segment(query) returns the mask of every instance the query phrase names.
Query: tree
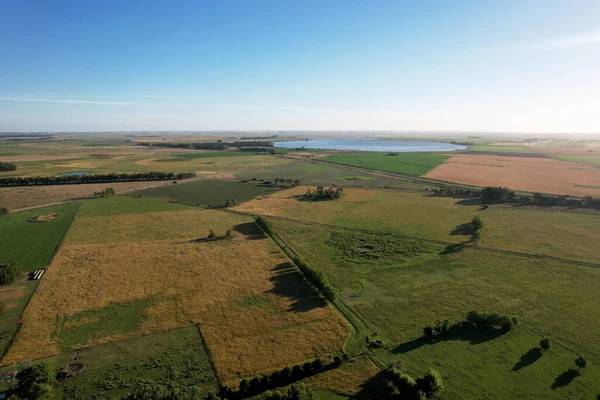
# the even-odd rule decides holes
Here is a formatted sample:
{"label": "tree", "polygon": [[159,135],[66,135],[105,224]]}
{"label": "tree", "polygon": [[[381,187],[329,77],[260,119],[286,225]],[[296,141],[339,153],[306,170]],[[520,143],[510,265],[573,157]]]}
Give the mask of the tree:
{"label": "tree", "polygon": [[13,282],[17,279],[19,275],[19,271],[15,263],[4,265],[0,265],[0,284],[8,284]]}
{"label": "tree", "polygon": [[476,216],[475,216],[471,222],[471,225],[473,229],[473,231],[477,231],[478,230],[483,229],[484,225],[482,218],[478,215]]}
{"label": "tree", "polygon": [[427,398],[433,397],[437,393],[443,389],[443,383],[440,375],[438,371],[434,369],[429,369],[425,374],[423,378],[420,378],[416,381],[418,389],[423,392]]}
{"label": "tree", "polygon": [[214,231],[211,228],[208,235],[207,236],[208,241],[209,240],[213,240],[216,239],[216,235]]}
{"label": "tree", "polygon": [[3,207],[1,207],[0,210],[0,216],[8,215],[9,214],[9,210],[7,208]]}
{"label": "tree", "polygon": [[248,393],[250,389],[250,383],[248,379],[243,379],[240,383],[239,388],[239,392],[244,393]]}
{"label": "tree", "polygon": [[579,356],[575,361],[575,365],[580,368],[582,368],[586,366],[587,365],[587,361],[583,356]]}
{"label": "tree", "polygon": [[540,347],[544,350],[548,350],[550,347],[550,340],[547,338],[542,338],[540,341]]}
{"label": "tree", "polygon": [[18,382],[17,389],[17,393],[21,398],[34,399],[50,399],[52,396],[52,388],[51,384],[54,382],[55,378],[54,370],[50,364],[44,362],[42,363],[34,364],[19,371],[16,377]]}
{"label": "tree", "polygon": [[324,362],[320,359],[316,359],[312,364],[314,373],[315,372],[318,372],[323,370],[325,366]]}

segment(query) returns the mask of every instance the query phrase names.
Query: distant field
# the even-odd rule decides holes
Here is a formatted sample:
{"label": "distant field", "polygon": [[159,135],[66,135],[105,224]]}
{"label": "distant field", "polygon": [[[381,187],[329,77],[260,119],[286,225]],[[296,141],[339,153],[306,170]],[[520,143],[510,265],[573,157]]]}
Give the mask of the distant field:
{"label": "distant field", "polygon": [[502,146],[500,141],[496,144],[490,145],[476,145],[469,147],[468,151],[477,152],[486,152],[509,153],[536,153],[536,146],[514,146],[512,145]]}
{"label": "distant field", "polygon": [[[394,246],[392,253],[380,252],[378,258],[357,255],[372,242],[381,244],[383,238],[352,232],[347,234],[356,237],[354,256],[349,254],[333,237],[340,231],[273,219],[272,223],[280,236],[313,265],[317,265],[340,291],[340,296],[367,324],[370,329],[390,346],[390,350],[376,353],[385,362],[400,361],[405,369],[416,376],[432,366],[440,370],[447,388],[442,395],[443,399],[468,398],[484,398],[493,391],[501,399],[518,398],[539,399],[581,398],[583,394],[600,392],[600,355],[597,338],[600,332],[593,321],[598,311],[596,288],[600,281],[600,269],[567,265],[559,263],[469,250],[449,252],[443,246],[427,244],[416,252],[404,238],[382,246]],[[421,343],[417,338],[421,336],[423,327],[440,319],[461,320],[470,309],[519,315],[520,324],[508,334],[492,338],[470,336],[460,340],[442,341],[434,345]],[[551,387],[558,376],[574,365],[573,361],[581,353],[594,363],[566,387],[552,391]],[[513,371],[521,356],[537,345],[542,336],[548,336],[554,344],[551,351],[538,361],[524,358],[533,365],[518,373]]]}
{"label": "distant field", "polygon": [[101,198],[85,201],[80,209],[79,217],[89,217],[108,216],[126,214],[140,214],[150,212],[181,210],[189,209],[189,207],[182,205],[170,203],[152,199],[142,199],[125,196],[110,196],[112,197]]}
{"label": "distant field", "polygon": [[555,155],[554,158],[565,161],[574,162],[574,163],[591,164],[596,166],[600,166],[600,149],[597,155]]}
{"label": "distant field", "polygon": [[[6,365],[33,358],[49,356],[84,347],[187,326],[191,323],[199,323],[219,375],[225,382],[234,384],[241,378],[269,372],[319,357],[328,359],[341,350],[349,332],[347,324],[333,308],[325,303],[308,287],[273,242],[259,231],[251,218],[210,210],[186,210],[78,218],[72,232],[49,268],[23,316],[23,326],[2,363]],[[233,239],[204,241],[210,228],[220,237],[232,228]],[[101,215],[112,206],[109,198],[107,204],[100,201],[93,205],[94,215]]]}
{"label": "distant field", "polygon": [[478,213],[485,220],[486,228],[483,238],[483,245],[488,247],[525,252],[533,254],[537,253],[585,261],[599,262],[600,258],[595,245],[600,235],[600,212],[581,210],[576,211],[547,209],[543,208],[494,205],[485,210],[480,210],[480,204],[452,198],[430,197],[423,193],[410,193],[386,190],[346,189],[344,197],[337,201],[308,202],[298,201],[296,196],[306,192],[306,187],[299,187],[274,194],[266,199],[254,200],[243,204],[233,209],[249,213],[271,215],[295,219],[392,232],[459,243],[470,239],[470,234],[461,230],[460,226],[471,221]]}
{"label": "distant field", "polygon": [[323,160],[331,162],[359,167],[412,175],[423,175],[448,159],[447,155],[419,153],[399,153],[396,155],[389,155],[385,153],[365,153],[353,152],[353,153],[334,155],[323,158]]}
{"label": "distant field", "polygon": [[600,189],[593,189],[600,186],[600,170],[589,165],[569,162],[546,158],[508,157],[485,155],[457,154],[440,167],[425,176],[429,178],[478,186],[505,186],[515,190],[577,196],[600,196]]}
{"label": "distant field", "polygon": [[[31,271],[46,266],[51,260],[66,230],[79,208],[79,203],[69,203],[55,206],[12,214],[0,217],[0,264],[15,262],[23,271]],[[49,214],[58,216],[49,222],[29,222],[29,219],[36,216]]]}
{"label": "distant field", "polygon": [[213,207],[217,207],[224,206],[227,199],[234,199],[239,203],[255,198],[256,196],[267,195],[275,192],[281,189],[264,185],[258,181],[242,182],[234,181],[204,180],[195,180],[190,182],[164,187],[154,188],[139,192],[140,196],[151,197],[193,204],[206,205]]}

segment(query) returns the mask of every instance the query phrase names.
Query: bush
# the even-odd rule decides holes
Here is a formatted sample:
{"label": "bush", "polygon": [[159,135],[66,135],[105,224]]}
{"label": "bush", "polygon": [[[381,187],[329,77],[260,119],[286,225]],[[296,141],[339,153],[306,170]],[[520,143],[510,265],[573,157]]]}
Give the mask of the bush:
{"label": "bush", "polygon": [[575,365],[580,368],[582,368],[586,366],[587,365],[587,361],[583,356],[579,356],[575,361]]}
{"label": "bush", "polygon": [[0,207],[0,216],[8,215],[9,214],[9,210],[6,208],[2,207],[1,209]]}
{"label": "bush", "polygon": [[548,338],[544,338],[540,340],[540,347],[544,350],[548,350],[550,347],[550,340]]}
{"label": "bush", "polygon": [[429,369],[426,373],[423,378],[417,379],[417,386],[420,391],[424,393],[427,398],[430,398],[443,389],[443,383],[440,375],[438,371],[434,369]]}
{"label": "bush", "polygon": [[44,362],[42,363],[34,364],[19,371],[16,377],[18,382],[16,391],[19,396],[23,398],[32,399],[50,398],[52,391],[52,385],[55,379],[55,374],[54,370],[50,364]]}
{"label": "bush", "polygon": [[8,284],[13,282],[17,279],[19,275],[19,271],[17,267],[14,263],[4,265],[0,265],[0,284]]}
{"label": "bush", "polygon": [[482,218],[478,215],[476,216],[475,216],[471,222],[471,225],[473,229],[473,231],[475,231],[483,229],[484,225]]}

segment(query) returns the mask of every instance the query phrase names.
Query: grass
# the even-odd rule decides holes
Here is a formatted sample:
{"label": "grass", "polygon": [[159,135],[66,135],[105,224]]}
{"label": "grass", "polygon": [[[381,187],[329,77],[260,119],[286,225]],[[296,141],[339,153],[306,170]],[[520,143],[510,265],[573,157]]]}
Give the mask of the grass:
{"label": "grass", "polygon": [[[504,399],[519,393],[526,398],[581,398],[582,393],[598,393],[600,389],[600,357],[596,339],[600,332],[595,326],[593,315],[599,314],[597,288],[600,281],[600,269],[470,250],[449,252],[441,245],[431,245],[434,251],[410,257],[369,259],[355,254],[349,254],[331,242],[332,229],[272,219],[273,225],[280,236],[303,257],[321,269],[340,292],[340,297],[367,325],[371,332],[371,338],[380,337],[390,348],[377,353],[378,357],[387,362],[400,360],[409,372],[417,376],[432,366],[439,368],[449,389],[442,398],[483,398],[485,394],[493,393]],[[440,319],[459,320],[470,310],[492,311],[520,316],[520,324],[509,334],[491,338],[466,336],[459,340],[442,341],[433,345],[418,341],[424,326]],[[511,370],[523,354],[536,345],[543,336],[549,337],[553,344],[552,349],[538,366],[517,373]],[[590,368],[567,387],[551,390],[554,379],[573,365],[574,360],[579,353],[588,358]]]}
{"label": "grass", "polygon": [[364,152],[364,153],[358,152],[334,155],[323,158],[324,161],[365,168],[419,176],[424,175],[434,168],[448,159],[449,157],[445,155],[425,153],[399,153],[396,155],[389,155],[385,153]]}
{"label": "grass", "polygon": [[552,157],[560,160],[578,163],[586,164],[590,164],[600,166],[600,155],[554,155]]}
{"label": "grass", "polygon": [[19,321],[22,313],[36,288],[39,281],[28,281],[25,276],[9,285],[0,285],[0,360],[8,349],[18,330]]}
{"label": "grass", "polygon": [[[81,346],[97,345],[187,326],[191,323],[199,324],[212,356],[219,377],[229,384],[236,385],[242,378],[272,372],[281,368],[321,357],[328,360],[341,351],[349,332],[349,327],[339,314],[304,283],[298,272],[270,239],[264,235],[249,217],[208,210],[192,210],[195,216],[188,211],[171,211],[163,214],[187,213],[188,225],[176,225],[171,218],[156,218],[157,213],[151,213],[78,218],[97,231],[96,237],[86,235],[76,228],[57,254],[23,316],[23,326],[2,363],[13,364],[28,359],[59,354],[66,343]],[[234,233],[234,239],[205,242],[198,239],[197,230],[212,217],[210,225],[219,235],[231,228]],[[127,238],[106,228],[107,218],[116,220],[108,224],[127,232]],[[142,235],[163,237],[161,240],[134,240]],[[243,307],[251,296],[261,305]],[[84,243],[104,240],[105,236],[113,239],[107,243]],[[133,224],[122,223],[129,218],[138,218]],[[163,232],[171,232],[175,236],[167,239]]]}
{"label": "grass", "polygon": [[461,226],[469,222],[478,214],[482,217],[486,226],[482,244],[487,247],[531,253],[536,253],[577,260],[599,262],[600,257],[595,249],[600,229],[600,212],[587,210],[573,210],[532,207],[493,205],[483,211],[479,202],[450,198],[430,197],[425,192],[415,193],[384,190],[346,189],[345,194],[340,200],[328,202],[299,202],[295,196],[303,194],[307,187],[299,187],[271,195],[268,199],[250,201],[239,206],[235,210],[258,214],[272,215],[315,222],[398,233],[420,237],[459,243],[470,239],[471,233],[462,231]]}
{"label": "grass", "polygon": [[480,152],[503,153],[536,153],[536,146],[509,146],[475,145],[466,149],[470,152]]}
{"label": "grass", "polygon": [[137,214],[153,212],[179,210],[184,210],[189,208],[183,205],[168,203],[161,201],[150,199],[142,199],[125,196],[112,196],[110,197],[101,198],[85,201],[79,213],[79,217],[86,217],[109,216],[128,214]]}
{"label": "grass", "polygon": [[151,197],[193,204],[197,204],[214,207],[220,207],[225,205],[227,199],[234,199],[239,203],[255,198],[256,196],[267,195],[281,189],[264,185],[257,181],[244,182],[232,181],[206,180],[197,180],[189,182],[165,187],[152,188],[139,193],[146,197]]}
{"label": "grass", "polygon": [[[15,263],[24,271],[33,271],[47,265],[51,260],[64,234],[80,206],[76,203],[69,203],[55,206],[1,216],[0,221],[0,264]],[[44,214],[57,214],[59,217],[49,222],[29,222],[30,218]]]}

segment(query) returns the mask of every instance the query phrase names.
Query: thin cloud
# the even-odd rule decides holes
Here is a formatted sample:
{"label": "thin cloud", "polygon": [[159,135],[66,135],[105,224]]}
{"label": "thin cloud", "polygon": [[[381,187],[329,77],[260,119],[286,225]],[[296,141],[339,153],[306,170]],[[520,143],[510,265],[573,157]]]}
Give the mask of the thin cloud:
{"label": "thin cloud", "polygon": [[281,111],[311,112],[332,112],[355,111],[357,110],[343,109],[317,108],[293,106],[280,106],[258,105],[235,104],[213,103],[177,103],[172,105],[207,108],[224,108],[243,109],[258,110]]}
{"label": "thin cloud", "polygon": [[525,48],[536,49],[554,49],[567,48],[580,47],[594,45],[600,45],[600,31],[596,31],[583,34],[560,37],[552,39],[535,42],[532,42],[525,44]]}
{"label": "thin cloud", "polygon": [[128,106],[136,105],[135,103],[129,102],[103,101],[87,100],[65,99],[46,98],[36,97],[38,98],[30,97],[0,97],[0,100],[13,101],[39,102],[43,102],[65,104],[82,104],[105,105]]}

